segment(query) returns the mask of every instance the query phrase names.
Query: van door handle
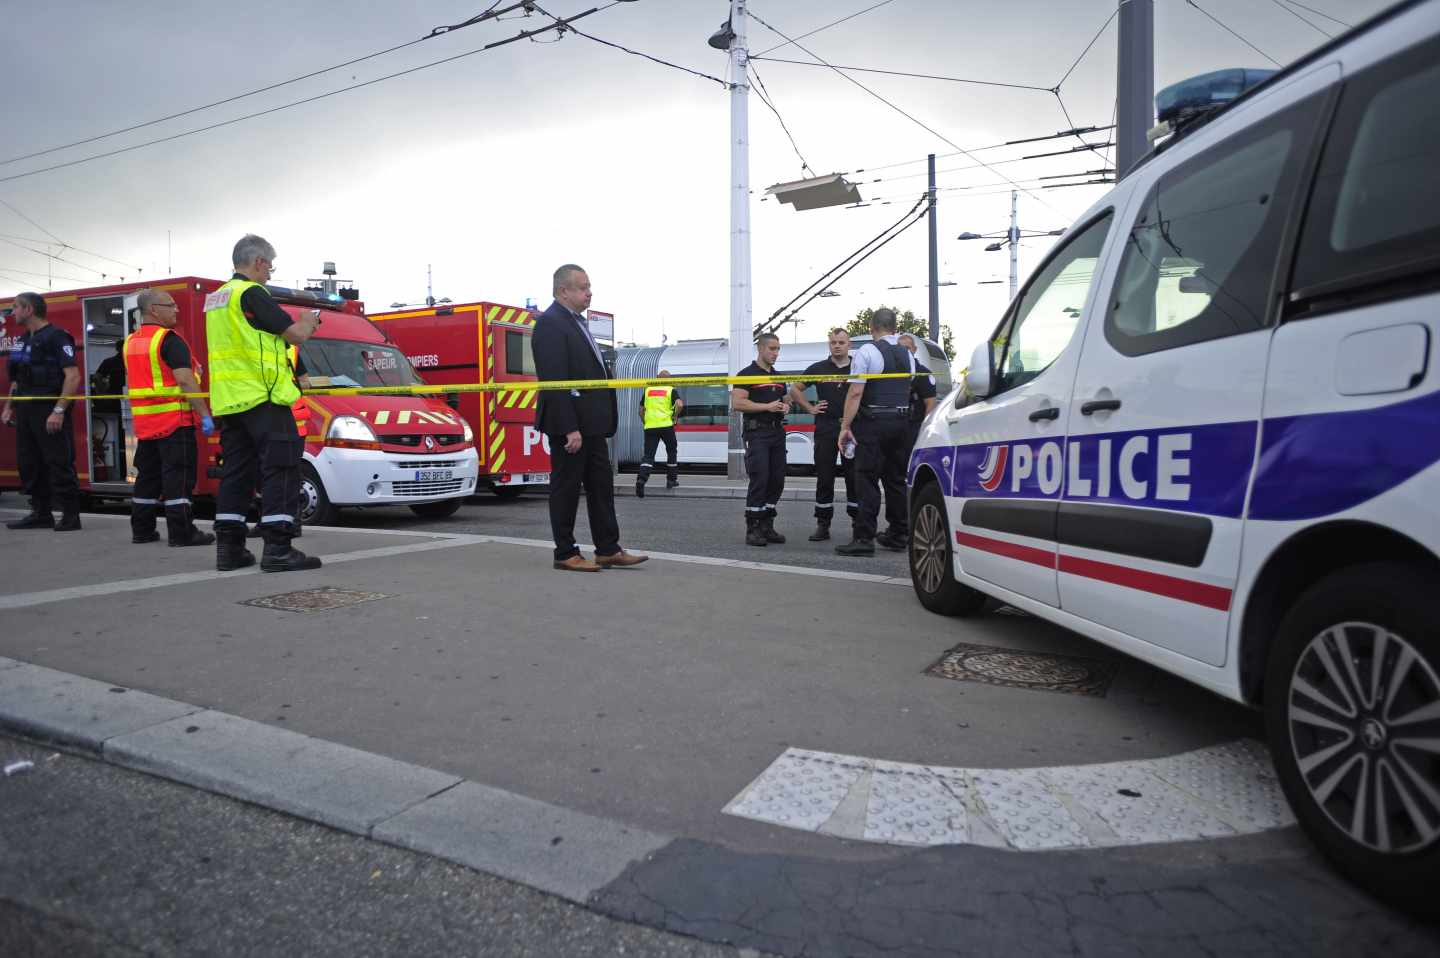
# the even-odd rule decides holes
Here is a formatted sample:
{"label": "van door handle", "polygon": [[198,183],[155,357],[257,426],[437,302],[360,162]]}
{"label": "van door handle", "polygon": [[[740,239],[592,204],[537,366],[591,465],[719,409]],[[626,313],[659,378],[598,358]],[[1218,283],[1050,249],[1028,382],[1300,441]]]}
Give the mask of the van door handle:
{"label": "van door handle", "polygon": [[1060,411],[1058,407],[1047,407],[1035,411],[1029,414],[1029,420],[1033,422],[1038,422],[1044,420],[1054,420],[1059,417]]}
{"label": "van door handle", "polygon": [[1096,400],[1088,401],[1082,404],[1080,410],[1083,415],[1091,415],[1096,412],[1118,410],[1121,406],[1121,401],[1118,399],[1108,399],[1104,400]]}

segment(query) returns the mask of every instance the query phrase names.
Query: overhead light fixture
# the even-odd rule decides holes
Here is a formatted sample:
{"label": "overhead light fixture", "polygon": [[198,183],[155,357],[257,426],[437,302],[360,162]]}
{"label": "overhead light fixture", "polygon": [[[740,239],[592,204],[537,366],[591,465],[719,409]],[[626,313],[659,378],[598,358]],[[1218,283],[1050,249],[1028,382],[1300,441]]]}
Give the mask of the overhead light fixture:
{"label": "overhead light fixture", "polygon": [[766,191],[780,202],[790,204],[798,211],[861,203],[861,198],[856,185],[844,179],[843,174],[832,174],[827,176],[810,178],[773,185]]}

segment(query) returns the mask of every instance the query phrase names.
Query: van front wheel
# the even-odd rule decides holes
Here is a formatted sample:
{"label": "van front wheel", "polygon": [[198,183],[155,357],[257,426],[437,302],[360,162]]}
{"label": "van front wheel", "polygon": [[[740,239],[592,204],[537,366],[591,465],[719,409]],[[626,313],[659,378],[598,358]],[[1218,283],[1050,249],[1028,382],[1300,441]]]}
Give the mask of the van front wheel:
{"label": "van front wheel", "polygon": [[331,503],[316,470],[307,461],[300,464],[301,481],[300,488],[299,519],[302,525],[332,525],[338,516],[338,508]]}
{"label": "van front wheel", "polygon": [[1374,563],[1342,570],[1324,578],[1301,596],[1283,620],[1269,658],[1264,694],[1268,737],[1280,782],[1301,826],[1318,847],[1343,873],[1376,895],[1417,914],[1434,907],[1434,890],[1440,883],[1440,615],[1433,600],[1440,582],[1433,573],[1400,563]]}
{"label": "van front wheel", "polygon": [[462,503],[462,498],[453,498],[436,502],[414,504],[409,506],[410,510],[416,515],[422,518],[433,519],[447,518],[458,512]]}
{"label": "van front wheel", "polygon": [[937,485],[931,482],[912,495],[910,520],[911,530],[909,554],[912,583],[917,596],[926,609],[941,615],[962,616],[975,614],[984,606],[987,596],[956,581],[950,539],[950,534],[944,498]]}

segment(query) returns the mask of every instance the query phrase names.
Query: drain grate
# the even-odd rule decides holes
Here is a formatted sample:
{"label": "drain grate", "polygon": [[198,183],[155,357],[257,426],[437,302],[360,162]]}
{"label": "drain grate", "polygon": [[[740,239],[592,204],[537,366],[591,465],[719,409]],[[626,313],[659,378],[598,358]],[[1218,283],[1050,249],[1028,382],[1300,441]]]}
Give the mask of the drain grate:
{"label": "drain grate", "polygon": [[1034,689],[1104,698],[1117,671],[1117,665],[1099,660],[1061,654],[1028,652],[961,643],[948,651],[925,673],[939,677],[1013,688]]}
{"label": "drain grate", "polygon": [[238,604],[261,608],[302,613],[321,612],[347,606],[389,597],[381,593],[326,587],[320,587],[242,601]]}

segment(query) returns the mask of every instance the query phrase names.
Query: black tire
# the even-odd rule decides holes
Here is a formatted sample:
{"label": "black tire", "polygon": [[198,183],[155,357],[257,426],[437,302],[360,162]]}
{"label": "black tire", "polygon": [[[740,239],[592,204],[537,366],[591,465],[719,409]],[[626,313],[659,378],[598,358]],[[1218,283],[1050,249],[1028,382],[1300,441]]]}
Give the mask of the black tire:
{"label": "black tire", "polygon": [[955,581],[949,525],[943,496],[934,482],[921,487],[911,498],[909,560],[913,586],[921,604],[929,611],[946,616],[968,616],[979,612],[986,602],[987,595]]}
{"label": "black tire", "polygon": [[525,486],[514,486],[506,485],[504,486],[495,486],[494,491],[496,496],[503,499],[512,499],[517,498],[522,495],[525,490]]}
{"label": "black tire", "polygon": [[435,502],[413,504],[408,507],[416,515],[422,518],[433,519],[441,519],[450,517],[459,511],[463,500],[459,497]]}
{"label": "black tire", "polygon": [[338,517],[338,508],[331,503],[317,472],[308,462],[302,462],[300,467],[301,477],[301,492],[298,518],[301,525],[332,525]]}
{"label": "black tire", "polygon": [[[1428,706],[1432,714],[1440,702],[1440,608],[1435,603],[1440,576],[1399,562],[1354,566],[1326,577],[1303,594],[1285,616],[1269,655],[1264,693],[1268,739],[1281,784],[1303,830],[1341,872],[1371,893],[1418,916],[1434,918],[1435,889],[1440,883],[1440,756],[1433,749],[1440,736],[1440,713],[1423,720],[1400,721]],[[1430,751],[1406,742],[1428,738]]]}

